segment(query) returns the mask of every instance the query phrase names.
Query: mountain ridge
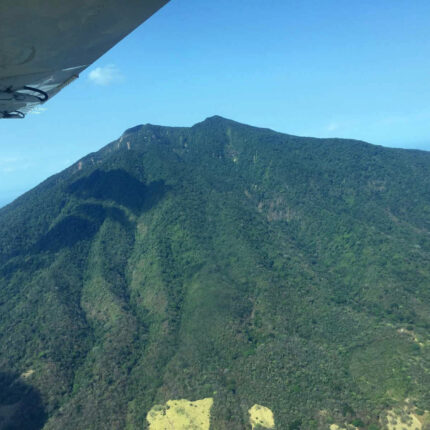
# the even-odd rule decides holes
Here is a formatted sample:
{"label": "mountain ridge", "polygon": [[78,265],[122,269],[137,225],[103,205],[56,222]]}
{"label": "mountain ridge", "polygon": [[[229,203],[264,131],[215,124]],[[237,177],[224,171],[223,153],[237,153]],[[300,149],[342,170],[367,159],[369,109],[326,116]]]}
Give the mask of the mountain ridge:
{"label": "mountain ridge", "polygon": [[13,203],[45,182],[70,169],[81,161],[86,159],[112,145],[116,143],[127,135],[131,135],[145,128],[162,129],[187,129],[204,126],[214,122],[223,123],[225,127],[229,124],[233,124],[238,126],[242,126],[257,130],[264,130],[285,136],[289,136],[310,141],[341,142],[346,143],[346,142],[369,145],[373,147],[382,148],[388,150],[397,151],[401,152],[405,151],[409,153],[428,154],[430,151],[419,149],[399,148],[382,146],[358,139],[350,139],[334,137],[326,138],[320,138],[309,136],[298,136],[282,132],[278,132],[270,128],[265,128],[253,126],[217,115],[213,115],[200,122],[197,123],[190,127],[182,126],[168,126],[149,123],[136,125],[127,129],[121,134],[120,138],[114,140],[101,148],[97,151],[88,154],[78,160],[61,172],[53,174],[45,180],[28,191],[27,191],[13,201],[0,208],[1,210]]}
{"label": "mountain ridge", "polygon": [[211,411],[211,429],[250,429],[248,411],[255,404],[271,408],[277,429],[325,429],[334,424],[342,428],[351,425],[372,430],[384,428],[391,408],[407,409],[405,414],[430,410],[430,396],[425,388],[430,382],[430,234],[430,153],[378,147],[361,141],[299,137],[253,127],[215,116],[191,127],[135,126],[95,153],[91,153],[0,210],[0,356],[0,369],[7,374],[22,375],[43,405],[44,429],[148,428],[147,415],[154,406],[175,399],[215,399]]}

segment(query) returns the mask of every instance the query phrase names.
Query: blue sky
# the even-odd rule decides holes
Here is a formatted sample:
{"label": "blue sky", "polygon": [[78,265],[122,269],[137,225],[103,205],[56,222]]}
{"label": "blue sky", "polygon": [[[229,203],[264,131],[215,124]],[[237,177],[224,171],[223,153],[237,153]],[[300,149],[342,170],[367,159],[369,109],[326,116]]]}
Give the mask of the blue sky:
{"label": "blue sky", "polygon": [[430,2],[426,0],[363,0],[356,2],[349,0],[222,0],[213,1],[191,0],[172,0],[169,4],[85,71],[78,80],[24,120],[0,120],[0,207],[88,153],[97,150],[119,136],[125,129],[141,123],[188,126],[216,114],[242,122],[292,134],[321,137],[343,137],[359,139],[386,146],[430,150]]}

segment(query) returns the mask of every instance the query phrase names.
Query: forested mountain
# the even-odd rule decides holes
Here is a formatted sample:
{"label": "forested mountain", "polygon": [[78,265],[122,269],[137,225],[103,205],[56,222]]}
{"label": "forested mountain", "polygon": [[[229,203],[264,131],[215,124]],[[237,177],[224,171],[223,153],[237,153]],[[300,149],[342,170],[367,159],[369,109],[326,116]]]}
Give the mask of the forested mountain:
{"label": "forested mountain", "polygon": [[248,126],[215,116],[187,129],[144,125],[127,130],[120,138],[61,172],[0,210],[0,429],[129,429],[196,428],[207,430],[207,425],[167,427],[150,423],[149,410],[166,412],[171,406],[152,408],[173,400],[203,401],[210,410],[210,429],[273,428],[269,421],[253,422],[250,407],[261,405],[271,410],[277,430],[347,428],[352,426],[373,430],[397,427],[386,418],[397,416],[399,428],[425,428],[429,421],[430,396],[430,152],[384,148],[353,140],[303,138]]}

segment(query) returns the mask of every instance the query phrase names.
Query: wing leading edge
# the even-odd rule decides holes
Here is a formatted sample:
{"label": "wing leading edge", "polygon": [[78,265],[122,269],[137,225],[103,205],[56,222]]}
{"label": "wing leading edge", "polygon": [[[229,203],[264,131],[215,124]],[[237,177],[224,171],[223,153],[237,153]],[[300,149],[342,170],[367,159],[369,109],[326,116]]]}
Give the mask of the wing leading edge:
{"label": "wing leading edge", "polygon": [[50,98],[79,76],[81,72],[169,1],[170,0],[76,0],[72,1],[54,0],[5,0],[0,3],[0,118],[23,118],[27,112]]}

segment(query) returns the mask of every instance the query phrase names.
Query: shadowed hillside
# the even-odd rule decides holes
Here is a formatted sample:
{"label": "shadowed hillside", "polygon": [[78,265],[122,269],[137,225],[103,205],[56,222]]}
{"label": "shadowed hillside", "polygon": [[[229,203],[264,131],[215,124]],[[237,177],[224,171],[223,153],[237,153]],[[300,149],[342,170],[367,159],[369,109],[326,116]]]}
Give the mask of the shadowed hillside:
{"label": "shadowed hillside", "polygon": [[30,376],[32,372],[30,370],[21,375],[0,373],[0,430],[38,430],[42,428],[46,419],[46,416],[39,393],[33,388],[26,384],[26,378]]}
{"label": "shadowed hillside", "polygon": [[[0,211],[0,372],[26,375],[29,393],[40,393],[36,422],[46,429],[149,429],[147,415],[152,409],[154,422],[165,418],[158,414],[169,401],[183,399],[210,404],[210,429],[268,428],[273,419],[277,430],[324,429],[363,428],[373,430],[388,428],[387,416],[415,417],[424,429],[429,426],[430,396],[430,153],[384,148],[357,141],[297,137],[248,126],[214,116],[188,129],[145,125],[127,130],[122,137],[49,179]],[[207,421],[207,409],[199,418]]]}

